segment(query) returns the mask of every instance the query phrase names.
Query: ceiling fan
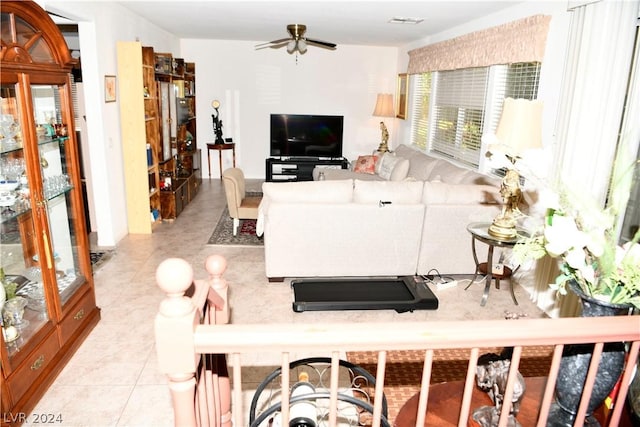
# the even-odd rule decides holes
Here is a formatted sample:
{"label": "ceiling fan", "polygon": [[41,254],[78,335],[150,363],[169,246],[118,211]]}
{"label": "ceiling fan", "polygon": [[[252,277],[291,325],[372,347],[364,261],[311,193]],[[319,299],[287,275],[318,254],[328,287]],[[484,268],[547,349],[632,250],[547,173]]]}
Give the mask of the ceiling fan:
{"label": "ceiling fan", "polygon": [[301,54],[304,54],[307,50],[308,45],[310,45],[332,50],[336,50],[336,44],[328,42],[306,38],[305,35],[306,29],[306,25],[298,24],[287,25],[287,30],[291,37],[276,40],[256,45],[255,49],[263,49],[269,47],[275,49],[287,46],[287,52],[291,54],[297,51]]}

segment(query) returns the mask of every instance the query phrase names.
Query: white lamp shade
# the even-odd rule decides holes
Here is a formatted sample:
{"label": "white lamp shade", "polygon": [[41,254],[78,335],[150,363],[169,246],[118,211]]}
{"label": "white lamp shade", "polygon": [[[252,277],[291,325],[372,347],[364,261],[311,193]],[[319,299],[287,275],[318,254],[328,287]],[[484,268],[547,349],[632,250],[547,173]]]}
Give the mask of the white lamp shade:
{"label": "white lamp shade", "polygon": [[292,53],[295,51],[296,47],[296,40],[292,40],[288,42],[287,47],[287,51],[288,53]]}
{"label": "white lamp shade", "polygon": [[393,98],[393,94],[377,94],[377,100],[376,105],[372,116],[387,117],[395,117]]}
{"label": "white lamp shade", "polygon": [[502,113],[496,132],[497,146],[493,146],[489,147],[490,151],[498,151],[514,157],[521,155],[524,151],[542,147],[542,102],[537,100],[505,98]]}

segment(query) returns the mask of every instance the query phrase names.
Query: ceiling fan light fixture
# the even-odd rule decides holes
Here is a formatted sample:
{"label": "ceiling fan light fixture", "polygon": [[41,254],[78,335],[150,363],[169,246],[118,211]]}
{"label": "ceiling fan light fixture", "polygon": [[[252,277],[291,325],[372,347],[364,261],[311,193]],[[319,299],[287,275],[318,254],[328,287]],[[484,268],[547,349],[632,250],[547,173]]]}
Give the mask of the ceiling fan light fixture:
{"label": "ceiling fan light fixture", "polygon": [[299,52],[302,54],[304,54],[307,50],[307,44],[304,39],[300,39],[297,43],[297,47]]}
{"label": "ceiling fan light fixture", "polygon": [[297,41],[296,40],[292,40],[288,42],[287,47],[287,52],[291,54],[292,53],[296,50]]}
{"label": "ceiling fan light fixture", "polygon": [[287,52],[290,54],[296,53],[305,54],[309,46],[319,47],[325,49],[332,50],[336,50],[336,44],[320,40],[308,38],[305,36],[306,26],[301,24],[291,24],[286,27],[290,37],[275,40],[259,44],[255,46],[255,50],[263,49],[269,47],[277,49],[279,48],[286,47]]}

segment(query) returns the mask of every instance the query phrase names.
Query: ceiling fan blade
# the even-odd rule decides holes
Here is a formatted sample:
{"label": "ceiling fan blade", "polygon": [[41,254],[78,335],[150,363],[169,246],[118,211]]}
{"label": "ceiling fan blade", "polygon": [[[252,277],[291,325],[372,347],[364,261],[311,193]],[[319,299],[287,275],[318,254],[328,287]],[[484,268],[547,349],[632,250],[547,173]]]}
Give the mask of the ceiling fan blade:
{"label": "ceiling fan blade", "polygon": [[289,41],[285,41],[287,42],[271,45],[273,46],[269,46],[273,49],[278,49],[284,47],[288,45]]}
{"label": "ceiling fan blade", "polygon": [[277,44],[285,42],[290,40],[290,38],[282,38],[284,39],[280,39],[262,43],[255,46],[256,47],[265,46],[271,44]]}
{"label": "ceiling fan blade", "polygon": [[333,43],[318,40],[308,39],[309,38],[305,39],[308,44],[314,45],[318,47],[335,50],[337,45]]}
{"label": "ceiling fan blade", "polygon": [[262,46],[259,45],[255,47],[255,50],[259,50],[269,48],[274,49],[278,49],[283,47],[287,45],[288,43],[288,41],[284,43],[274,44],[266,44]]}

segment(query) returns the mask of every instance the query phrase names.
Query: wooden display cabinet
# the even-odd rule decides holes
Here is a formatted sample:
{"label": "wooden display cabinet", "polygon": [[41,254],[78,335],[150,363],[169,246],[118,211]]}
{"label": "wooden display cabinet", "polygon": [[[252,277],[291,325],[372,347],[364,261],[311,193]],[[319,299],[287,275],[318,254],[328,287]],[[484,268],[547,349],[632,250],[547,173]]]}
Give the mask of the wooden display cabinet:
{"label": "wooden display cabinet", "polygon": [[[15,415],[29,413],[84,339],[98,322],[100,315],[96,303],[81,187],[78,142],[72,127],[74,122],[73,111],[71,73],[73,60],[62,34],[46,12],[33,1],[4,1],[0,3],[2,30],[0,105],[0,177],[1,208],[0,219],[1,265],[5,275],[2,286],[16,285],[18,297],[2,302],[3,321],[0,341],[2,425],[16,425],[26,421]],[[11,309],[21,297],[27,304],[23,311]]]}
{"label": "wooden display cabinet", "polygon": [[[163,114],[162,129],[162,136],[170,135],[172,154],[170,159],[165,156],[161,166],[161,214],[163,219],[172,220],[178,217],[184,208],[196,196],[201,183],[200,157],[201,153],[197,147],[196,134],[195,91],[195,64],[191,62],[186,62],[181,58],[173,58],[168,54],[156,54],[156,63],[173,63],[171,74],[161,72],[155,75],[162,93],[168,88],[168,96],[160,96],[160,110]],[[168,177],[172,185],[164,185]],[[169,117],[168,121],[164,119],[165,115]]]}

